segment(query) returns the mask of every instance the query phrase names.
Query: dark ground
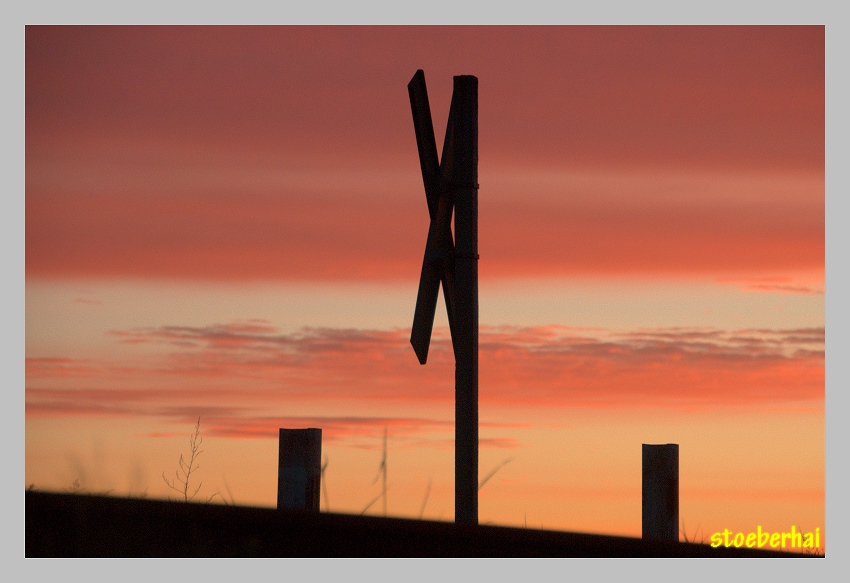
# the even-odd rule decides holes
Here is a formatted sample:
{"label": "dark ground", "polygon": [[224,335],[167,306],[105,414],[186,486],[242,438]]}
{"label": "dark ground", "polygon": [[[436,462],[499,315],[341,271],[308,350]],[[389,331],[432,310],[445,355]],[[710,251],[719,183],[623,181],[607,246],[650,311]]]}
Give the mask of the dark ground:
{"label": "dark ground", "polygon": [[757,549],[713,548],[707,545],[656,542],[633,538],[491,526],[466,526],[453,523],[339,514],[287,512],[272,509],[27,491],[25,555],[29,557],[789,557],[802,555]]}

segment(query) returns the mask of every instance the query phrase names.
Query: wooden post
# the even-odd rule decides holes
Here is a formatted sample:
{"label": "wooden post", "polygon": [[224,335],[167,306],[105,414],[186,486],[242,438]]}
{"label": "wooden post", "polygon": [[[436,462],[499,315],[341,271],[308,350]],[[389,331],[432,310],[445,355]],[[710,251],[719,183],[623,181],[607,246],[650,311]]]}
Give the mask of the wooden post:
{"label": "wooden post", "polygon": [[642,538],[647,539],[655,539],[675,542],[678,541],[679,504],[679,451],[678,444],[670,444],[656,445],[642,444]]}
{"label": "wooden post", "polygon": [[455,521],[461,523],[478,523],[478,282],[478,148],[477,106],[478,85],[476,76],[454,76],[453,102],[450,115],[449,130],[443,152],[444,171],[449,177],[454,191],[455,207],[455,285],[453,302],[455,327],[454,344],[456,362],[455,461]]}
{"label": "wooden post", "polygon": [[278,509],[295,509],[319,512],[321,477],[321,440],[322,430],[317,428],[299,429],[281,429],[279,431],[279,454]]}

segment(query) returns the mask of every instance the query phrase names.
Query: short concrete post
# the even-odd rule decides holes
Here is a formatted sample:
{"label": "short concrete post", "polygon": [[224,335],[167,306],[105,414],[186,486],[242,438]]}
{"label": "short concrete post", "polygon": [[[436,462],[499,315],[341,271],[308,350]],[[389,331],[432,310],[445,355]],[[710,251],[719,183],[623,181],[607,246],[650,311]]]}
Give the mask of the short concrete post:
{"label": "short concrete post", "polygon": [[675,542],[678,541],[679,504],[679,453],[678,444],[652,445],[642,444],[642,537],[646,539],[655,539]]}
{"label": "short concrete post", "polygon": [[321,440],[322,430],[317,428],[301,429],[281,429],[279,431],[279,454],[278,509],[294,509],[318,512],[320,501],[321,473]]}

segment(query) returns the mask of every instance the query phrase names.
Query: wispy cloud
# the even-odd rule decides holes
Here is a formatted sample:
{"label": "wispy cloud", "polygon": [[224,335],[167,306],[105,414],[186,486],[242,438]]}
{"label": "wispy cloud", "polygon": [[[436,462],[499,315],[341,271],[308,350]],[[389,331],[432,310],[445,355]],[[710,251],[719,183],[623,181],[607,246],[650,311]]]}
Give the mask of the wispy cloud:
{"label": "wispy cloud", "polygon": [[[824,295],[823,270],[810,273],[803,281],[789,276],[726,278],[721,278],[720,282],[739,284],[744,291],[766,293],[803,294]],[[814,276],[817,281],[812,281]]]}
{"label": "wispy cloud", "polygon": [[[191,420],[199,415],[209,419],[210,430],[244,437],[269,435],[281,418],[267,419],[269,411],[279,411],[288,403],[310,401],[314,407],[331,407],[350,402],[359,408],[395,406],[415,409],[425,404],[446,403],[453,399],[453,359],[447,329],[436,329],[427,366],[419,366],[408,343],[408,330],[373,330],[306,328],[294,333],[281,333],[263,321],[195,326],[167,326],[116,331],[110,334],[119,342],[152,345],[158,349],[140,354],[134,367],[120,363],[37,357],[27,358],[27,415],[150,415]],[[824,394],[824,328],[778,330],[756,329],[730,331],[708,328],[673,328],[618,331],[546,326],[527,328],[481,328],[479,401],[490,406],[577,407],[669,407],[690,409],[779,406],[822,401]],[[394,421],[405,426],[440,427],[444,420],[415,420],[407,417]],[[335,417],[328,427],[345,426],[343,433],[356,433],[357,424],[347,417]],[[370,424],[390,422],[371,419]]]}
{"label": "wispy cloud", "polygon": [[85,298],[75,298],[74,303],[86,304],[91,305],[102,305],[102,301],[89,299]]}
{"label": "wispy cloud", "polygon": [[[445,441],[450,444],[454,442],[439,434],[452,435],[454,428],[453,420],[421,417],[383,416],[270,416],[261,413],[257,403],[247,406],[234,405],[240,399],[245,400],[245,395],[236,393],[163,390],[133,390],[29,389],[27,393],[26,413],[30,416],[107,416],[153,418],[164,419],[178,427],[193,423],[199,417],[203,418],[206,435],[240,439],[277,438],[279,427],[296,428],[322,427],[324,439],[329,441],[374,436],[385,428],[391,429],[395,440],[404,444],[423,443],[439,446]],[[504,448],[518,447],[519,440],[507,438],[491,438],[484,436],[481,440],[481,447]],[[485,422],[478,423],[482,430],[529,427],[527,423]],[[148,437],[170,437],[181,432],[151,432]],[[380,447],[368,441],[362,441],[361,447],[374,448]],[[214,405],[204,404],[217,401],[230,404]]]}
{"label": "wispy cloud", "polygon": [[90,378],[102,373],[108,364],[89,359],[79,359],[60,357],[27,357],[25,370],[27,379],[52,378]]}

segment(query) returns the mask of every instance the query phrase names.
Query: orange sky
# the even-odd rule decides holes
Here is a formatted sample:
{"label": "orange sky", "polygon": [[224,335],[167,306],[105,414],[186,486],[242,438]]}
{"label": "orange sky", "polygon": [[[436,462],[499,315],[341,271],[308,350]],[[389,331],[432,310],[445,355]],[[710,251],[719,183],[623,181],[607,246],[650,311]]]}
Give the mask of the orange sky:
{"label": "orange sky", "polygon": [[453,362],[440,306],[428,365],[419,366],[408,340],[428,222],[406,87],[417,68],[425,70],[438,144],[443,140],[453,74],[479,77],[479,178],[481,474],[512,458],[481,491],[481,521],[640,535],[640,443],[681,443],[683,517],[707,528],[824,528],[824,27],[31,27],[26,34],[26,481],[57,490],[81,480],[87,488],[167,496],[159,473],[171,470],[197,417],[207,440],[206,490],[232,490],[237,502],[273,505],[277,427],[322,426],[332,510],[358,512],[373,498],[382,429],[389,427],[393,513],[417,516],[427,484],[433,484],[423,517],[452,518]]}

